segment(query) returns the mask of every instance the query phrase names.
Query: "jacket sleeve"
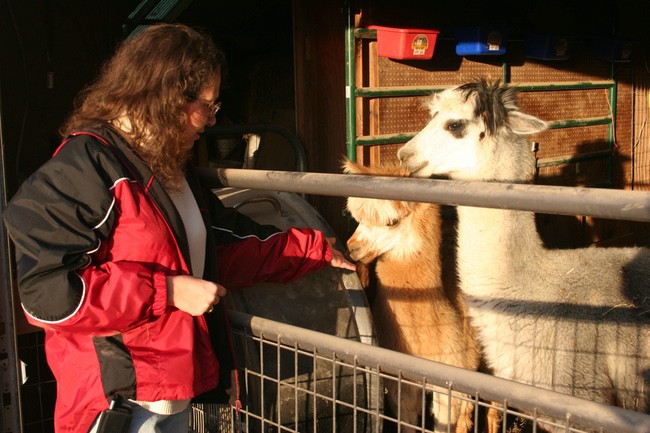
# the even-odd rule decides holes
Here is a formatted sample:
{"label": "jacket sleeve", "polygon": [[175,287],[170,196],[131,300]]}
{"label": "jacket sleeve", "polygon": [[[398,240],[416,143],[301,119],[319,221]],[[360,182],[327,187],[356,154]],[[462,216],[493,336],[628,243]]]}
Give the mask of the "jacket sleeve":
{"label": "jacket sleeve", "polygon": [[166,292],[165,275],[142,263],[95,263],[91,256],[99,250],[103,242],[110,242],[110,234],[115,221],[112,188],[122,174],[112,152],[93,138],[83,136],[72,139],[53,157],[24,182],[7,207],[3,216],[8,232],[15,246],[18,284],[21,302],[29,322],[40,327],[70,332],[81,332],[96,335],[109,335],[129,329],[149,320],[166,309]]}
{"label": "jacket sleeve", "polygon": [[249,287],[262,282],[289,283],[310,272],[318,270],[330,263],[332,256],[331,247],[326,240],[323,232],[306,228],[292,228],[284,232],[279,232],[263,238],[252,235],[245,236],[238,242],[218,247],[219,273],[219,281],[227,288],[232,289]]}
{"label": "jacket sleeve", "polygon": [[273,226],[260,224],[234,209],[224,207],[220,200],[212,194],[209,194],[209,206],[213,221],[213,230],[217,246],[217,253],[219,282],[229,289],[249,287],[262,282],[288,283],[308,273],[322,268],[331,262],[332,250],[323,232],[307,228],[292,228],[284,232]]}

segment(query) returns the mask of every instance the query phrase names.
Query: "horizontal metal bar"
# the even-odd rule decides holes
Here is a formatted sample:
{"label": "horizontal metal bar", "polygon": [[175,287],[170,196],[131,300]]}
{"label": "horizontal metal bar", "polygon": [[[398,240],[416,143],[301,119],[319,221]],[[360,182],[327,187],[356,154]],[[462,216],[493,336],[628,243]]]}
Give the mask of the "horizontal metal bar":
{"label": "horizontal metal bar", "polygon": [[552,214],[588,216],[636,221],[650,221],[650,192],[598,188],[551,186],[544,185],[409,178],[398,178],[394,177],[258,170],[201,168],[200,174],[208,181],[225,186],[346,197],[350,196],[426,202],[452,205],[521,210]]}
{"label": "horizontal metal bar", "polygon": [[427,96],[433,94],[431,93],[442,91],[448,87],[432,86],[400,86],[398,87],[360,87],[355,90],[355,96],[368,98],[389,97],[416,96]]}
{"label": "horizontal metal bar", "polygon": [[376,39],[376,31],[375,29],[363,28],[355,28],[354,33],[355,38]]}
{"label": "horizontal metal bar", "polygon": [[357,145],[364,146],[405,143],[415,136],[418,132],[413,132],[411,133],[405,133],[389,134],[379,135],[363,136],[357,137]]}
{"label": "horizontal metal bar", "polygon": [[[355,96],[369,98],[392,97],[415,96],[424,96],[429,95],[435,92],[439,92],[454,86],[441,86],[389,86],[359,87],[355,89]],[[603,81],[601,82],[573,82],[561,83],[539,84],[520,84],[512,83],[511,85],[521,92],[569,91],[607,89],[613,88],[616,84],[612,81]]]}
{"label": "horizontal metal bar", "polygon": [[451,383],[454,389],[471,395],[479,395],[482,399],[500,402],[507,398],[508,404],[521,410],[532,411],[536,410],[547,416],[562,419],[569,417],[571,423],[600,427],[611,433],[647,433],[650,429],[650,415],[601,404],[476,372],[440,363],[318,332],[235,311],[230,311],[230,316],[234,325],[252,331],[254,335],[277,341],[309,351],[314,351],[326,358],[337,357],[353,365],[380,366],[382,370],[395,374],[402,373],[407,376],[425,378],[431,384],[444,387]]}
{"label": "horizontal metal bar", "polygon": [[578,82],[546,83],[522,84],[511,84],[520,91],[525,92],[540,92],[544,91],[577,90],[604,89],[610,89],[615,87],[616,83],[613,81],[582,81]]}
{"label": "horizontal metal bar", "polygon": [[612,117],[606,117],[591,118],[577,119],[568,119],[553,121],[548,122],[549,126],[549,129],[557,129],[579,127],[590,126],[603,125],[607,125],[612,124]]}

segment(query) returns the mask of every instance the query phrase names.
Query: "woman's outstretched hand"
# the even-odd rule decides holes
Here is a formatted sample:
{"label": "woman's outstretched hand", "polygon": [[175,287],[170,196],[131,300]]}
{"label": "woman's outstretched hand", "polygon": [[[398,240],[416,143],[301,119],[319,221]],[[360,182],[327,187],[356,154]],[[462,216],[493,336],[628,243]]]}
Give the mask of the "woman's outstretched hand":
{"label": "woman's outstretched hand", "polygon": [[332,237],[327,237],[327,241],[332,248],[332,253],[331,266],[334,267],[355,271],[356,269],[356,265],[348,260],[340,251],[334,248],[334,244],[336,243],[336,238]]}

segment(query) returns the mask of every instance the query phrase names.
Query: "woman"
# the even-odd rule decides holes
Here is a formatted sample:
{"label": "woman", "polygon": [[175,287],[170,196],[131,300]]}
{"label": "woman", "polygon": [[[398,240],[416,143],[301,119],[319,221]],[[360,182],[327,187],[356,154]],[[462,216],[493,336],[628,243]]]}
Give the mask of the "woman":
{"label": "woman", "polygon": [[191,399],[209,393],[225,395],[232,362],[232,348],[223,347],[228,338],[223,308],[212,309],[230,289],[250,286],[262,281],[287,282],[327,265],[353,270],[355,266],[346,260],[318,230],[292,229],[282,233],[270,226],[261,226],[223,206],[214,195],[202,188],[188,165],[193,144],[206,126],[214,125],[222,74],[226,73],[224,57],[207,35],[181,24],[155,25],[122,44],[103,69],[95,83],[81,92],[78,105],[60,131],[65,139],[53,157],[24,182],[4,212],[5,224],[15,245],[21,302],[29,322],[45,329],[47,360],[57,380],[56,432],[114,431],[115,427],[99,426],[95,420],[119,395],[132,415],[127,432],[175,432],[187,430]]}

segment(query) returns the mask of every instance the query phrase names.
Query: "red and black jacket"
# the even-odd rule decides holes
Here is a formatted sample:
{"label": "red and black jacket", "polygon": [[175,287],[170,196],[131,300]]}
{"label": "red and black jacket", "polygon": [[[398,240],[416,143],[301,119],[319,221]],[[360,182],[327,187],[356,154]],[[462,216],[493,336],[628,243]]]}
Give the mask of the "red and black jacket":
{"label": "red and black jacket", "polygon": [[[146,401],[189,399],[212,392],[228,385],[233,357],[224,309],[216,308],[213,313],[195,317],[167,305],[166,276],[191,273],[189,247],[181,218],[166,191],[143,162],[113,129],[108,127],[72,135],[58,150],[56,154],[23,183],[4,211],[5,225],[15,245],[20,300],[29,322],[45,329],[48,362],[57,380],[56,432],[86,432],[98,412],[107,408],[107,399],[118,393],[128,398]],[[248,287],[263,281],[288,282],[326,265],[331,259],[331,249],[321,232],[309,229],[291,229],[284,233],[271,226],[261,226],[231,209],[225,208],[214,194],[201,188],[197,178],[190,173],[188,180],[208,229],[204,278],[220,283],[228,289]]]}

